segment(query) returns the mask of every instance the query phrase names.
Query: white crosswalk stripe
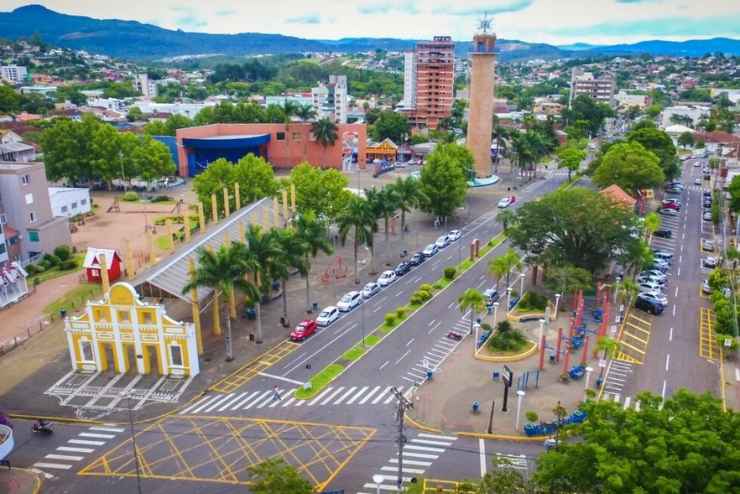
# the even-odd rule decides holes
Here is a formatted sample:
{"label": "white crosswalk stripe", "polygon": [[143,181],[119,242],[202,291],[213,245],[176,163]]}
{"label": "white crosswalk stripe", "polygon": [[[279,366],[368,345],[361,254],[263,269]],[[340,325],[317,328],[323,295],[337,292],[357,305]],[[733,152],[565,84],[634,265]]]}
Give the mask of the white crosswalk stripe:
{"label": "white crosswalk stripe", "polygon": [[56,448],[55,452],[47,454],[40,461],[33,463],[33,467],[41,471],[70,470],[84,460],[86,455],[95,453],[97,447],[103,447],[111,440],[115,439],[117,434],[124,433],[127,429],[110,424],[103,424],[89,427],[86,431],[80,432],[74,437],[67,440],[65,444]]}
{"label": "white crosswalk stripe", "polygon": [[326,405],[340,393],[346,388],[342,387],[344,386],[337,388],[334,392],[327,396],[325,400],[321,402],[321,405]]}
{"label": "white crosswalk stripe", "polygon": [[358,393],[357,393],[345,403],[348,405],[351,405],[369,389],[369,386],[366,386],[362,387]]}
{"label": "white crosswalk stripe", "polygon": [[359,403],[361,405],[365,404],[375,393],[381,389],[381,386],[377,386],[371,390]]}
{"label": "white crosswalk stripe", "polygon": [[336,405],[341,404],[346,398],[356,390],[356,386],[353,386],[344,394],[333,403]]}

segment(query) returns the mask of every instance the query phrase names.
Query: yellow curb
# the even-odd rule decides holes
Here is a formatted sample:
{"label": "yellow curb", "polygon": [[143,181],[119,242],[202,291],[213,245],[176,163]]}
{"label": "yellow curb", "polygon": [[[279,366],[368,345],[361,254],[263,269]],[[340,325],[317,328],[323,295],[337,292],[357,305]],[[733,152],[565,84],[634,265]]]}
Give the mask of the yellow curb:
{"label": "yellow curb", "polygon": [[482,356],[478,354],[474,354],[474,358],[478,360],[489,362],[513,362],[524,359],[536,353],[537,349],[537,344],[530,340],[529,342],[532,346],[527,350],[519,354],[512,355],[508,356]]}
{"label": "yellow curb", "polygon": [[469,432],[456,432],[455,434],[460,436],[481,438],[482,439],[487,439],[520,442],[541,442],[550,437],[546,435],[533,437],[529,436],[519,436],[500,434],[493,434]]}
{"label": "yellow curb", "polygon": [[8,417],[23,420],[32,420],[43,419],[49,421],[61,423],[77,424],[86,425],[100,425],[104,423],[102,421],[86,419],[80,419],[63,417],[51,416],[30,415],[9,413]]}
{"label": "yellow curb", "polygon": [[444,431],[427,425],[407,415],[405,418],[408,423],[415,428],[423,431],[435,433],[443,433]]}

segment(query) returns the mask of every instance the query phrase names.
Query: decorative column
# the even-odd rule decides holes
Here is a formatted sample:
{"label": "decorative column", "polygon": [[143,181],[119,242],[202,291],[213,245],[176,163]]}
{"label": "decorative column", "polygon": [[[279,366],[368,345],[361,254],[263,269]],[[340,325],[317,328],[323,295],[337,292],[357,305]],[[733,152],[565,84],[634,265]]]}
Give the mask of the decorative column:
{"label": "decorative column", "polygon": [[[192,316],[197,342],[197,350],[199,355],[203,353],[203,344],[200,314],[200,309],[197,291],[197,289],[193,288],[190,293],[191,299],[191,304]],[[196,270],[194,258],[189,258],[189,272],[191,279],[193,278]]]}
{"label": "decorative column", "polygon": [[100,269],[101,287],[104,295],[107,295],[110,290],[110,285],[107,264],[105,254],[99,252],[98,258]]}
{"label": "decorative column", "polygon": [[202,202],[199,202],[197,206],[198,206],[198,217],[200,233],[205,231],[205,222],[204,207]]}
{"label": "decorative column", "polygon": [[229,197],[228,188],[224,186],[223,190],[224,208],[225,213],[225,217],[231,216],[230,215],[230,210]]}
{"label": "decorative column", "polygon": [[239,184],[237,181],[234,185],[235,208],[235,212],[241,208],[240,189]]}
{"label": "decorative column", "polygon": [[212,193],[211,198],[211,216],[212,222],[216,223],[218,220],[218,213],[216,195],[215,193]]}

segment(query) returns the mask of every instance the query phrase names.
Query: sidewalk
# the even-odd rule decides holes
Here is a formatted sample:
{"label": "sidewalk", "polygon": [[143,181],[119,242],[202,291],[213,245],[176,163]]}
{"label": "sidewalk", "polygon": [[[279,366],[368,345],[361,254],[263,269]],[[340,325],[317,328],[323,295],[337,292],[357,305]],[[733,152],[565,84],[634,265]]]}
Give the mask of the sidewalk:
{"label": "sidewalk", "polygon": [[[538,414],[538,421],[547,422],[556,419],[553,410],[559,402],[569,414],[577,408],[585,396],[585,377],[564,383],[560,379],[563,363],[550,364],[546,350],[544,369],[539,374],[539,383],[535,374],[539,363],[539,351],[521,361],[509,363],[487,362],[473,358],[473,338],[468,336],[434,376],[433,381],[422,386],[415,393],[412,417],[432,427],[447,431],[487,433],[492,403],[496,402],[491,431],[495,434],[520,435],[526,421],[526,412],[533,411]],[[548,348],[555,346],[558,327],[568,329],[568,313],[562,312],[557,320],[550,323],[545,332]],[[505,364],[514,373],[514,382],[508,393],[507,412],[503,412],[504,386],[502,379],[493,380],[492,375],[495,370],[503,376]],[[515,429],[517,408],[517,383],[521,376],[529,371],[528,383],[522,400],[519,432]],[[514,323],[532,340],[536,340],[539,329],[539,322]],[[598,373],[597,361],[591,358],[595,338],[591,336],[589,344],[589,365],[595,370],[590,377],[589,387],[595,390],[595,383]],[[571,353],[569,368],[580,363],[582,348]],[[472,405],[474,401],[480,402],[480,413],[472,413]],[[589,330],[596,328],[593,323],[588,323]]]}
{"label": "sidewalk", "polygon": [[39,475],[24,469],[13,468],[9,470],[5,466],[0,466],[0,491],[4,494],[36,494],[41,492],[42,481]]}

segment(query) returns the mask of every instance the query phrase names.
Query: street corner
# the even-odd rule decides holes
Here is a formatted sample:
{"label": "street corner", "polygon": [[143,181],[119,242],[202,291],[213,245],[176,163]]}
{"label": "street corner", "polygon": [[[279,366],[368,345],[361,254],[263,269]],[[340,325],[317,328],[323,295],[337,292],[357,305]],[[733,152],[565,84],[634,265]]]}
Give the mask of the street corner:
{"label": "street corner", "polygon": [[250,481],[249,468],[271,458],[281,458],[293,466],[309,481],[320,488],[328,484],[375,434],[376,429],[316,423],[222,417],[177,416],[163,419],[138,432],[135,437],[137,456],[133,454],[133,443],[131,439],[116,447],[82,469],[79,474],[85,476],[135,477],[138,469],[142,478],[170,480],[213,482],[248,485]]}

